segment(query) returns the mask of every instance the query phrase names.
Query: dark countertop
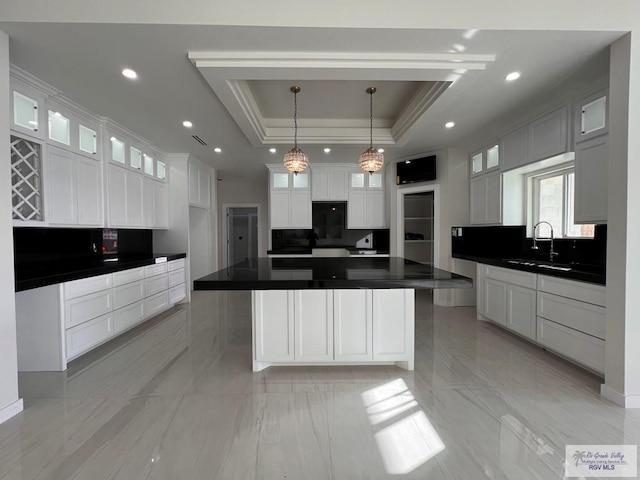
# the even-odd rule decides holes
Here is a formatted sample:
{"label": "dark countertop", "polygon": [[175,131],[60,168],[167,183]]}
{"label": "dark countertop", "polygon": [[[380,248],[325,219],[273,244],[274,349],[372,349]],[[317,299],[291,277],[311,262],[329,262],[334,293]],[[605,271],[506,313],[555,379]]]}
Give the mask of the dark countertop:
{"label": "dark countertop", "polygon": [[38,262],[31,265],[19,265],[15,267],[15,288],[16,292],[65,282],[73,280],[111,273],[128,269],[155,264],[157,258],[166,257],[168,261],[186,257],[186,253],[170,254],[157,253],[152,255],[118,257],[117,261],[106,261],[101,257],[59,261]]}
{"label": "dark countertop", "polygon": [[[546,262],[538,260],[530,260],[531,263],[536,263],[536,265],[523,265],[528,259],[513,259],[482,257],[460,254],[453,254],[452,257],[471,261],[479,263],[517,270],[580,281],[602,285],[606,285],[606,270],[605,266],[576,263],[563,264],[562,262]],[[562,267],[571,269],[566,271],[551,269],[540,264]],[[523,263],[513,263],[514,260]]]}
{"label": "dark countertop", "polygon": [[401,288],[426,289],[453,288],[468,288],[472,286],[472,279],[398,257],[384,257],[369,258],[355,257],[278,258],[260,258],[246,261],[195,280],[194,290],[261,290],[306,289],[320,288],[324,289]]}
{"label": "dark countertop", "polygon": [[352,246],[338,245],[318,245],[313,247],[305,246],[293,246],[283,247],[276,249],[268,250],[266,254],[276,254],[280,255],[293,254],[312,254],[312,249],[335,249],[344,248],[351,252],[356,252],[370,250],[375,250],[379,254],[389,254],[389,250],[385,250],[373,248],[357,248]]}

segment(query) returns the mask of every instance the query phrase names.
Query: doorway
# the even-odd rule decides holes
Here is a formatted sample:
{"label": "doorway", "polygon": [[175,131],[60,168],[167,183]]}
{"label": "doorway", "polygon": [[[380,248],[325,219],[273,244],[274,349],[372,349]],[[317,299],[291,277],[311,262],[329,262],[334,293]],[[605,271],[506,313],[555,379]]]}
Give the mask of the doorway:
{"label": "doorway", "polygon": [[225,243],[226,247],[226,266],[234,265],[249,260],[254,259],[258,257],[259,213],[257,206],[228,206],[226,209],[226,239]]}

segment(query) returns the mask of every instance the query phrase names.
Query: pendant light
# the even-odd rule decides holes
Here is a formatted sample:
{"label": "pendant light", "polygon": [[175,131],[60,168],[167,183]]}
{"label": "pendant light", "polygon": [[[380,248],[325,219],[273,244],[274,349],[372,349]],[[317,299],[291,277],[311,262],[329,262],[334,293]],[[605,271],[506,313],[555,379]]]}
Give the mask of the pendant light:
{"label": "pendant light", "polygon": [[296,175],[300,172],[304,171],[308,166],[309,162],[308,157],[297,145],[297,95],[301,90],[300,86],[292,86],[290,90],[294,95],[294,147],[284,155],[283,163],[286,169]]}
{"label": "pendant light", "polygon": [[373,139],[372,141],[373,133],[373,95],[378,90],[374,87],[370,87],[365,90],[370,96],[370,147],[361,154],[359,158],[359,166],[365,171],[371,174],[381,169],[384,162],[384,156],[377,149],[373,147]]}

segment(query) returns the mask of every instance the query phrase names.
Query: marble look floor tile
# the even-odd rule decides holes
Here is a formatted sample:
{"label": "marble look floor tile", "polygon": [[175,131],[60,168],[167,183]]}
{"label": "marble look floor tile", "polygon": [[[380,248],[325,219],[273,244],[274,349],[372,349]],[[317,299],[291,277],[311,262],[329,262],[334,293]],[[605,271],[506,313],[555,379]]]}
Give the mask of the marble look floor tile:
{"label": "marble look floor tile", "polygon": [[72,363],[66,373],[20,373],[20,395],[26,400],[24,412],[0,426],[0,480],[136,480],[140,479],[327,480],[379,479],[542,480],[563,478],[564,446],[568,444],[637,444],[640,437],[640,411],[619,409],[597,395],[601,379],[491,324],[475,320],[475,309],[433,307],[427,291],[416,294],[416,370],[411,372],[391,366],[341,367],[274,367],[255,373],[251,371],[251,316],[249,292],[194,292],[192,303],[174,308]]}

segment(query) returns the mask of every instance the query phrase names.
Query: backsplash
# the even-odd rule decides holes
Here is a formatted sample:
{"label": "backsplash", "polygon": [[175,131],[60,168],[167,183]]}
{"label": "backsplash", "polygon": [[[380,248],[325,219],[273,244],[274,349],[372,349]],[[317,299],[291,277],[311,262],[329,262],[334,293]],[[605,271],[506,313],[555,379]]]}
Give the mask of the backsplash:
{"label": "backsplash", "polygon": [[[373,244],[372,248],[383,250],[389,250],[389,229],[369,230],[353,230],[343,229],[339,238],[320,238],[316,241],[317,246],[326,246],[355,247],[357,242],[372,233]],[[272,250],[276,250],[284,247],[297,246],[309,246],[309,239],[310,229],[284,229],[280,230],[276,229],[271,231],[272,239]]]}
{"label": "backsplash", "polygon": [[[452,254],[475,256],[489,258],[527,258],[539,260],[549,260],[550,241],[538,241],[539,250],[531,249],[533,243],[532,238],[526,238],[526,226],[511,226],[467,227],[452,227]],[[594,239],[572,239],[560,238],[554,239],[554,249],[559,255],[553,260],[562,263],[578,262],[599,265],[606,265],[606,241],[607,229],[606,225],[596,225]],[[461,228],[462,235],[457,235]]]}
{"label": "backsplash", "polygon": [[[13,231],[14,245],[14,262],[16,266],[25,265],[31,265],[41,262],[56,262],[101,261],[103,254],[103,229],[27,227],[14,227]],[[117,255],[136,256],[151,256],[153,252],[152,230],[126,229],[119,229],[117,233]]]}

